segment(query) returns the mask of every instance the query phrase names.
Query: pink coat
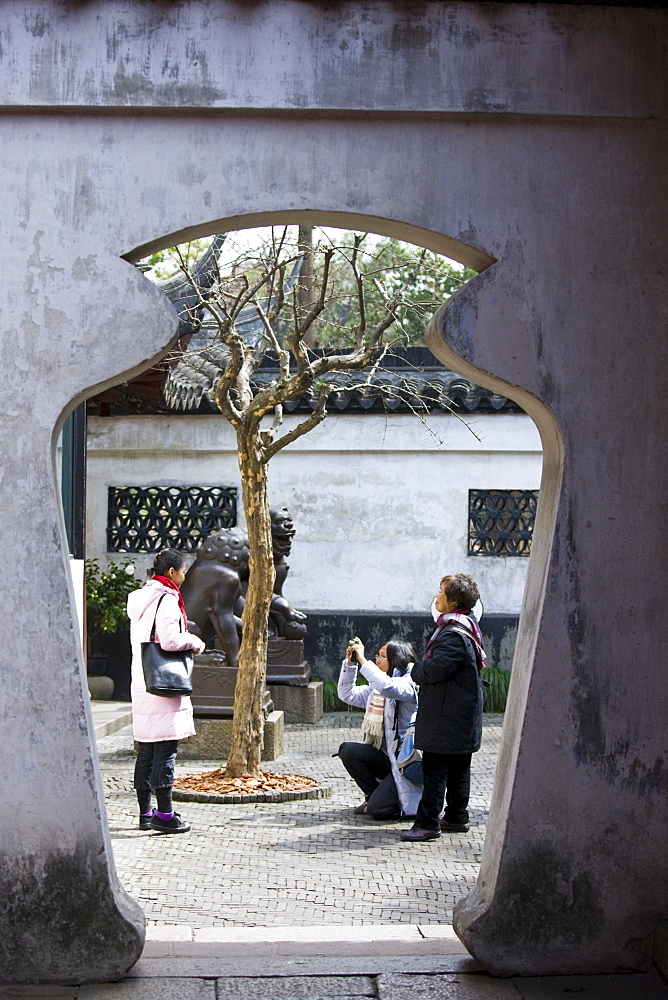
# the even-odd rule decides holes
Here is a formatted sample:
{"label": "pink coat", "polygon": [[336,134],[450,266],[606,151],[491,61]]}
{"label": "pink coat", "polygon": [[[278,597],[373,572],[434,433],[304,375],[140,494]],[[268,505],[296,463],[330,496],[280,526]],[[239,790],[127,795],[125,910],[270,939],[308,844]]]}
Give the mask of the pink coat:
{"label": "pink coat", "polygon": [[156,613],[157,603],[162,594],[166,595],[157,610],[156,629],[156,639],[164,649],[173,651],[186,649],[199,648],[199,640],[183,629],[183,621],[176,593],[161,583],[151,580],[140,589],[128,595],[127,610],[131,623],[132,668],[131,691],[134,739],[140,742],[155,742],[184,739],[195,734],[191,699],[187,696],[170,698],[152,695],[146,691],[141,660],[141,643],[149,641]]}

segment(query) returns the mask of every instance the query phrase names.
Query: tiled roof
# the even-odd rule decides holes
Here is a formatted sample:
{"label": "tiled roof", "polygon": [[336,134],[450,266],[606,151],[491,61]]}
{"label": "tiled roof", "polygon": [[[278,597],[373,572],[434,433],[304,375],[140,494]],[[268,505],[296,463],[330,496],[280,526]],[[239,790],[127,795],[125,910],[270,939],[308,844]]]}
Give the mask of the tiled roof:
{"label": "tiled roof", "polygon": [[[362,373],[333,373],[323,376],[322,380],[334,386],[327,403],[328,412],[365,412],[452,411],[520,412],[519,407],[505,397],[487,390],[444,368],[426,348],[410,348],[389,355],[376,374],[368,378]],[[182,359],[172,366],[167,375],[163,390],[166,405],[171,410],[190,412],[216,412],[213,388],[225,369],[227,349],[218,342],[215,323],[205,315],[199,328],[194,331]],[[248,344],[256,345],[261,338],[263,327],[259,312],[252,306],[247,306],[237,319],[236,326]],[[284,412],[307,412],[317,405],[318,389],[314,388],[284,405]],[[258,388],[269,383],[277,374],[276,359],[267,358],[255,374],[253,382]],[[204,285],[207,266],[212,272],[224,237],[219,236],[198,266],[200,281]],[[299,259],[285,283],[285,294],[289,291],[298,275],[301,263]],[[178,308],[172,289],[163,288]],[[262,303],[266,312],[269,304]]]}
{"label": "tiled roof", "polygon": [[[501,412],[522,412],[518,405],[506,397],[484,388],[441,366],[426,348],[410,348],[391,357],[375,375],[368,377],[363,373],[329,373],[320,379],[334,386],[327,403],[328,412],[407,412],[412,411]],[[217,412],[212,392],[225,367],[226,349],[220,344],[203,345],[201,331],[191,342],[191,349],[168,374],[164,390],[168,409],[189,412]],[[317,405],[318,389],[313,388],[296,399],[284,404],[284,412],[307,412]],[[277,376],[277,365],[267,364],[256,371],[253,382],[259,389]]]}
{"label": "tiled roof", "polygon": [[[180,320],[179,348],[184,352],[180,359],[171,358],[127,383],[109,390],[88,402],[92,412],[111,414],[129,412],[170,412],[203,413],[218,412],[214,400],[214,387],[225,367],[227,349],[217,341],[217,331],[185,276],[177,275],[159,286],[173,303]],[[331,373],[321,378],[334,386],[326,406],[328,411],[352,413],[383,412],[523,412],[512,400],[473,383],[442,366],[427,348],[407,348],[388,355],[375,375],[367,377],[362,373]],[[206,296],[217,276],[217,261],[226,235],[215,236],[211,246],[193,268],[193,275],[202,295]],[[248,305],[239,316],[235,325],[248,344],[258,344],[262,332],[262,321],[256,308]],[[284,404],[284,412],[307,413],[317,405],[317,389],[313,389]],[[254,384],[259,387],[268,384],[277,374],[276,358],[267,357],[254,376]],[[297,261],[286,281],[284,290],[289,291],[298,275],[301,261]],[[262,302],[266,312],[270,303]]]}

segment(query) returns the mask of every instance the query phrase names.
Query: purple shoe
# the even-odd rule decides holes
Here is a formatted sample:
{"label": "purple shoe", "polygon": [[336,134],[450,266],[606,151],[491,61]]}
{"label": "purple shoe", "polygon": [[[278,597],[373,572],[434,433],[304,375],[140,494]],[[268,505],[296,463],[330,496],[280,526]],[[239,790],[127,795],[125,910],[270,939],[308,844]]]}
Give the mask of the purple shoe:
{"label": "purple shoe", "polygon": [[163,820],[154,814],[150,823],[150,827],[153,831],[164,834],[175,834],[188,832],[191,828],[189,825],[181,821],[180,814],[175,812],[172,818],[168,820]]}

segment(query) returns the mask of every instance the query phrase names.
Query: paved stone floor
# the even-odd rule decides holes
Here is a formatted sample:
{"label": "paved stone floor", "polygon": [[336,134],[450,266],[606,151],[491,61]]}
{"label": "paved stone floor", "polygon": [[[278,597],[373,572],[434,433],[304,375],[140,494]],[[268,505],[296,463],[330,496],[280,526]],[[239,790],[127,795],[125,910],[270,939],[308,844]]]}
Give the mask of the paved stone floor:
{"label": "paved stone floor", "polygon": [[416,972],[409,971],[376,973],[360,970],[356,972],[346,969],[345,962],[338,972],[319,968],[300,974],[298,970],[286,973],[257,970],[247,975],[195,971],[185,968],[180,973],[132,977],[117,983],[70,986],[0,986],[0,997],[4,1000],[148,1000],[365,1000],[517,1000],[569,1000],[577,993],[577,1000],[666,1000],[665,987],[655,973],[611,976],[534,977],[510,980],[493,979],[486,975],[444,971]]}
{"label": "paved stone floor", "polygon": [[[493,979],[469,956],[448,925],[454,903],[474,885],[481,852],[500,733],[500,717],[486,717],[482,750],[474,757],[471,832],[413,847],[398,840],[403,824],[374,823],[350,812],[361,796],[333,754],[342,740],[359,738],[360,715],[328,715],[319,726],[287,726],[285,755],[266,767],[318,777],[333,790],[330,799],[279,804],[211,805],[184,803],[181,810],[194,827],[186,836],[165,837],[137,831],[131,731],[129,727],[98,739],[114,853],[121,883],[142,904],[149,921],[145,952],[121,983],[64,986],[0,986],[0,998],[13,1000],[333,1000],[564,1000],[575,993],[584,1000],[667,1000],[666,988],[654,971],[646,974]],[[218,766],[216,761],[179,765],[182,772]]]}
{"label": "paved stone floor", "polygon": [[[132,786],[133,756],[130,726],[99,739],[98,746],[105,785],[110,829],[120,882],[144,909],[149,922],[188,925],[192,928],[218,926],[281,926],[450,923],[455,902],[470,891],[476,879],[482,849],[502,721],[500,716],[485,717],[482,750],[473,757],[470,832],[415,846],[401,842],[399,834],[409,823],[379,823],[351,812],[362,795],[333,755],[342,741],[360,739],[361,714],[355,713],[327,714],[318,726],[287,725],[284,754],[266,768],[315,777],[331,788],[331,796],[322,800],[236,805],[181,803],[177,808],[193,827],[189,834],[169,837],[141,832],[136,828],[136,801]],[[177,763],[180,773],[212,769],[219,761]]]}

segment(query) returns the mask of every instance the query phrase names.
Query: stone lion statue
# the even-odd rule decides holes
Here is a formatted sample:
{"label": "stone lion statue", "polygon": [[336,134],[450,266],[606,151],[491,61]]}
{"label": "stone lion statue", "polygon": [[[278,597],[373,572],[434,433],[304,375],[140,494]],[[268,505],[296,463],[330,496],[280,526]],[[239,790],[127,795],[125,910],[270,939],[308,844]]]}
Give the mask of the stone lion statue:
{"label": "stone lion statue", "polygon": [[[195,561],[188,571],[181,589],[192,631],[201,637],[209,647],[223,651],[228,665],[237,666],[242,624],[241,619],[248,583],[249,544],[247,535],[239,527],[221,530],[207,537],[197,551]],[[275,573],[274,595],[270,606],[269,621],[269,634],[286,639],[302,639],[306,633],[306,616],[292,607],[283,595],[282,589],[290,567],[285,558],[290,552],[295,530],[287,507],[270,511]]]}

